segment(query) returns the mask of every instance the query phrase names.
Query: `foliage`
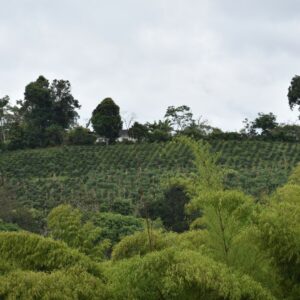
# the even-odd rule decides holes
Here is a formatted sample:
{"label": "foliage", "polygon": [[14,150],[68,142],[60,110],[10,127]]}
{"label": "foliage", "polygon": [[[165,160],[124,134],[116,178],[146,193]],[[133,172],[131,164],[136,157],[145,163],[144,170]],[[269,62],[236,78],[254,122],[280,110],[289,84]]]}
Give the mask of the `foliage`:
{"label": "foliage", "polygon": [[53,124],[55,124],[65,129],[69,128],[71,126],[75,125],[76,121],[78,117],[76,110],[80,108],[79,102],[75,99],[71,93],[71,85],[69,81],[64,80],[60,80],[54,79],[50,87],[50,97],[52,101]]}
{"label": "foliage", "polygon": [[123,238],[114,248],[112,254],[112,260],[115,261],[130,258],[136,256],[143,256],[149,253],[155,251],[159,251],[168,248],[186,249],[198,251],[203,248],[207,240],[207,231],[203,230],[192,230],[184,232],[179,234],[174,232],[169,232],[155,229],[151,228],[150,232],[145,231],[137,232],[130,236]]}
{"label": "foliage", "polygon": [[261,247],[270,255],[278,273],[282,277],[281,284],[285,297],[292,299],[299,299],[300,295],[300,228],[300,201],[299,166],[295,171],[286,185],[278,189],[271,198],[267,206],[265,207],[260,216],[258,225]]}
{"label": "foliage", "polygon": [[[267,114],[263,113],[258,113],[258,117],[254,119],[255,120],[250,122],[247,118],[244,122],[245,124],[244,130],[243,128],[242,132],[247,136],[251,138],[258,136],[262,138],[268,138],[272,137],[272,131],[278,127],[278,123],[276,121],[277,117],[272,113],[271,112]],[[257,131],[258,128],[261,131]]]}
{"label": "foliage", "polygon": [[77,209],[72,208],[70,205],[60,205],[52,210],[48,216],[47,221],[48,228],[52,237],[55,239],[63,241],[71,247],[77,249],[81,252],[91,257],[95,260],[101,261],[104,257],[104,251],[109,247],[109,243],[106,239],[101,241],[101,228],[94,226],[92,222],[83,222],[83,216],[81,212]]}
{"label": "foliage", "polygon": [[[37,231],[37,226],[43,226],[42,220],[30,217],[30,212],[32,208],[41,212],[45,218],[49,210],[63,203],[68,203],[83,209],[99,210],[103,212],[118,212],[124,214],[134,214],[139,216],[141,204],[140,190],[143,190],[144,200],[150,203],[162,201],[164,197],[164,188],[161,184],[170,181],[175,176],[185,180],[192,178],[195,183],[198,172],[192,160],[194,156],[185,144],[173,142],[164,144],[153,143],[149,144],[121,145],[112,145],[107,147],[91,146],[70,146],[66,147],[5,152],[0,154],[0,165],[2,186],[0,190],[0,199],[1,207],[0,216],[4,221],[16,223],[24,229]],[[224,187],[238,189],[255,196],[258,201],[285,183],[292,169],[300,160],[300,145],[295,143],[270,142],[258,141],[220,141],[216,140],[211,142],[206,152],[219,153],[217,160],[218,165],[225,168],[223,180]],[[26,224],[21,224],[20,216],[26,212]],[[9,215],[7,220],[3,215],[6,211]],[[13,197],[8,195],[8,191],[13,192]]]}
{"label": "foliage", "polygon": [[25,89],[24,100],[20,100],[15,108],[11,108],[12,113],[8,115],[14,120],[10,123],[9,134],[9,149],[18,149],[26,147],[32,148],[59,145],[63,142],[63,131],[76,123],[78,116],[76,109],[80,108],[79,102],[71,95],[71,86],[69,81],[61,80],[54,80],[51,85],[45,77],[40,76],[37,80],[28,84]]}
{"label": "foliage", "polygon": [[67,144],[72,145],[90,145],[94,144],[96,140],[96,137],[89,129],[79,126],[77,127],[76,127],[67,132]]}
{"label": "foliage", "polygon": [[122,122],[120,114],[120,109],[111,98],[105,98],[95,109],[92,114],[91,122],[94,130],[99,136],[107,138],[111,142],[115,141],[116,138],[119,137],[119,133],[122,128]]}
{"label": "foliage", "polygon": [[22,300],[33,299],[70,299],[84,299],[88,300],[97,299],[108,299],[109,297],[105,286],[102,281],[88,273],[83,269],[77,267],[66,270],[61,270],[50,273],[26,271],[14,271],[4,276],[0,276],[0,298],[5,297],[5,299],[18,299]]}
{"label": "foliage", "polygon": [[0,232],[0,258],[15,265],[21,269],[42,272],[50,272],[61,269],[68,269],[74,267],[81,267],[89,273],[96,276],[102,276],[102,270],[100,266],[89,258],[76,250],[70,248],[64,243],[47,238],[42,237],[38,235],[25,232]]}
{"label": "foliage", "polygon": [[278,126],[278,124],[276,121],[276,116],[272,113],[267,114],[261,113],[259,113],[257,118],[254,121],[252,125],[254,129],[261,129],[262,131],[262,135],[266,135],[270,134],[270,131]]}
{"label": "foliage", "polygon": [[112,213],[104,213],[91,213],[90,219],[96,226],[101,228],[101,232],[100,234],[102,239],[109,239],[113,245],[120,241],[120,240],[126,236],[131,235],[137,231],[140,231],[144,229],[144,220],[137,218],[133,216],[125,216],[120,214]]}
{"label": "foliage", "polygon": [[25,121],[30,127],[34,127],[38,130],[41,130],[53,125],[61,126],[63,128],[69,128],[75,121],[78,116],[76,109],[80,107],[78,101],[71,95],[71,86],[69,81],[61,80],[54,80],[50,86],[48,79],[40,75],[37,80],[28,84],[25,89],[25,99],[21,103],[21,111]]}
{"label": "foliage", "polygon": [[164,192],[164,197],[158,199],[151,204],[150,209],[150,214],[152,218],[160,218],[165,228],[172,231],[178,232],[182,232],[188,229],[188,224],[185,213],[185,206],[190,200],[185,190],[185,186],[180,182],[178,183],[173,181],[169,186],[167,186]]}
{"label": "foliage", "polygon": [[217,191],[223,188],[223,171],[221,167],[217,165],[218,158],[219,158],[217,154],[212,154],[210,148],[209,144],[202,141],[198,142],[190,138],[184,136],[180,136],[176,141],[184,145],[189,148],[192,153],[193,157],[193,164],[195,168],[195,172],[191,177],[190,183],[186,184],[187,191],[193,196],[198,194],[209,189],[215,190]]}
{"label": "foliage", "polygon": [[63,143],[64,137],[64,132],[63,128],[58,125],[54,124],[46,128],[45,133],[46,146],[55,146],[60,145]]}
{"label": "foliage", "polygon": [[20,230],[19,226],[16,225],[11,223],[7,223],[3,222],[0,218],[0,231],[18,231]]}
{"label": "foliage", "polygon": [[148,139],[149,134],[147,126],[139,123],[138,122],[134,122],[133,126],[129,129],[129,136],[135,139],[139,142],[143,141]]}
{"label": "foliage", "polygon": [[277,141],[295,142],[299,142],[300,140],[300,126],[298,125],[288,125],[284,124],[278,126],[271,131],[271,139]]}
{"label": "foliage", "polygon": [[7,108],[8,103],[9,105],[9,100],[10,100],[8,96],[4,96],[6,97],[0,98],[0,122],[1,132],[0,139],[1,143],[5,143],[6,139],[6,132],[7,114],[6,112]]}
{"label": "foliage", "polygon": [[167,241],[164,236],[160,231],[152,230],[148,233],[145,229],[144,231],[134,233],[133,235],[123,238],[114,248],[112,254],[112,260],[118,260],[132,257],[136,255],[144,255],[150,252],[155,251],[161,250],[167,246]]}
{"label": "foliage", "polygon": [[69,248],[63,243],[54,241],[48,238],[44,238],[40,236],[24,232],[14,233],[0,233],[0,298],[7,299],[108,299],[107,289],[104,284],[105,278],[103,274],[102,267],[82,254],[75,250]]}
{"label": "foliage", "polygon": [[170,140],[171,138],[171,134],[172,128],[169,120],[161,121],[160,119],[157,123],[156,121],[153,123],[147,123],[146,125],[148,129],[148,138],[149,142],[166,142]]}
{"label": "foliage", "polygon": [[170,106],[168,107],[166,113],[164,117],[167,120],[169,120],[170,124],[175,132],[179,132],[185,129],[190,126],[193,122],[193,115],[189,107],[185,105],[183,105],[178,107]]}
{"label": "foliage", "polygon": [[151,253],[143,257],[137,256],[131,259],[118,262],[112,265],[108,274],[110,281],[110,288],[113,292],[115,299],[209,299],[274,299],[271,294],[258,283],[246,276],[234,272],[224,265],[216,262],[200,253],[192,251],[177,251],[170,248],[165,250]]}
{"label": "foliage", "polygon": [[22,205],[17,201],[15,193],[12,187],[7,187],[4,185],[0,187],[0,206],[1,208],[0,213],[0,217],[4,222],[13,224],[17,225],[21,228],[33,232],[39,232],[43,226],[43,221],[40,214],[38,210],[28,208],[28,207]]}
{"label": "foliage", "polygon": [[292,78],[288,91],[288,99],[290,108],[292,109],[296,106],[299,106],[300,109],[300,76],[296,75]]}

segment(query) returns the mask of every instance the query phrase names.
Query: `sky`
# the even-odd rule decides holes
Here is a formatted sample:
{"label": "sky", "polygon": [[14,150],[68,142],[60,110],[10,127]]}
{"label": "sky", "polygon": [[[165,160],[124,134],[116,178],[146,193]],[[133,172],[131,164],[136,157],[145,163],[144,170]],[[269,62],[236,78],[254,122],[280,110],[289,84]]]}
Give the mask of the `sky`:
{"label": "sky", "polygon": [[25,86],[42,75],[49,79],[65,79],[71,82],[73,95],[81,104],[80,123],[84,124],[89,119],[94,108],[106,97],[111,97],[120,107],[123,117],[128,120],[133,116],[140,122],[152,121],[162,119],[168,106],[188,105],[196,117],[208,120],[209,124],[227,130],[240,130],[245,118],[254,119],[259,112],[267,113],[272,112],[277,115],[279,122],[296,122],[299,113],[290,111],[287,98],[287,90],[294,75],[300,75],[300,0],[90,0],[0,0],[0,96],[9,95],[12,101],[23,98]]}

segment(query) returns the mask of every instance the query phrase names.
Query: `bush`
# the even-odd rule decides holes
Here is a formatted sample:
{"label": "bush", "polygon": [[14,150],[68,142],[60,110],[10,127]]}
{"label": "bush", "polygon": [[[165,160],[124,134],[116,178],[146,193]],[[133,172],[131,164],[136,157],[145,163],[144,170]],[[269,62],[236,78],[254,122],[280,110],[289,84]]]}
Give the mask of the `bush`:
{"label": "bush", "polygon": [[64,131],[62,127],[57,125],[50,125],[45,131],[45,142],[47,146],[55,146],[60,145],[63,143],[64,137]]}
{"label": "bush", "polygon": [[0,231],[18,231],[20,229],[17,225],[9,223],[7,223],[3,222],[0,218]]}
{"label": "bush", "polygon": [[91,145],[95,143],[96,139],[96,137],[89,129],[82,127],[79,126],[71,130],[67,133],[67,144],[72,145]]}

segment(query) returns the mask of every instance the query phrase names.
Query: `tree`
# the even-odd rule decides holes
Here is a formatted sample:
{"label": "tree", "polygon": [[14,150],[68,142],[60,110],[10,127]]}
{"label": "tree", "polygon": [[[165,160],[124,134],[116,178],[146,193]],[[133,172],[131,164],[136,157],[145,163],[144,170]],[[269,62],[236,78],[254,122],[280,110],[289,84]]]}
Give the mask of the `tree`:
{"label": "tree", "polygon": [[263,136],[267,137],[271,135],[272,130],[273,130],[278,127],[278,123],[276,121],[277,117],[271,112],[267,114],[263,113],[258,113],[258,117],[253,121],[248,121],[250,120],[246,119],[242,122],[246,125],[242,131],[241,129],[241,133],[247,134],[249,136],[257,136],[258,134],[257,129],[261,130],[261,136]]}
{"label": "tree", "polygon": [[96,137],[89,129],[79,126],[68,131],[67,136],[67,143],[70,145],[90,145],[94,144],[96,140]]}
{"label": "tree", "polygon": [[[296,75],[292,78],[291,83],[288,89],[288,99],[290,108],[292,111],[295,106],[299,106],[298,109],[299,111],[300,109],[300,76]],[[300,116],[299,117],[300,119]]]}
{"label": "tree", "polygon": [[168,107],[166,113],[164,117],[167,120],[169,120],[171,125],[176,132],[177,132],[181,131],[190,126],[193,122],[193,115],[191,111],[190,112],[190,107],[186,106],[187,105],[183,105],[178,107],[170,106]]}
{"label": "tree", "polygon": [[270,112],[269,114],[259,113],[257,118],[254,121],[252,125],[254,129],[261,129],[262,131],[261,135],[269,135],[271,131],[272,130],[278,126],[278,124],[276,121],[277,117],[272,113]]}
{"label": "tree", "polygon": [[283,299],[300,299],[300,183],[299,179],[300,169],[299,165],[290,177],[288,182],[285,186],[281,187],[274,193],[262,212],[259,217],[258,227],[261,246],[270,257],[281,279],[280,284],[284,293]]}
{"label": "tree", "polygon": [[46,128],[45,133],[46,145],[49,146],[55,146],[60,145],[63,143],[64,137],[64,131],[62,127],[58,125],[54,124]]}
{"label": "tree", "polygon": [[5,118],[7,106],[9,102],[9,98],[10,97],[6,96],[2,98],[0,98],[0,120],[1,134],[0,141],[3,143],[5,143],[6,139],[5,128],[6,130],[5,125],[6,121]]}
{"label": "tree", "polygon": [[137,122],[134,122],[133,126],[129,129],[129,136],[139,141],[140,142],[147,139],[149,135],[148,129],[146,125],[141,124]]}
{"label": "tree", "polygon": [[24,100],[20,102],[21,106],[21,112],[24,118],[24,120],[29,127],[34,127],[38,130],[42,130],[51,125],[52,123],[53,108],[50,91],[49,85],[49,81],[43,76],[39,76],[37,80],[28,84],[25,89]]}
{"label": "tree", "polygon": [[92,213],[91,220],[95,226],[99,226],[102,230],[101,235],[104,239],[109,239],[113,245],[120,241],[120,240],[126,236],[131,235],[137,231],[140,231],[144,229],[144,220],[140,218],[137,218],[131,215],[123,215],[115,213],[107,212],[108,213],[102,212]]}
{"label": "tree", "polygon": [[53,141],[48,142],[48,136],[46,132],[47,128],[54,126],[66,129],[75,124],[78,115],[76,109],[80,107],[78,101],[71,95],[71,86],[69,81],[55,79],[50,86],[48,79],[40,75],[37,80],[28,84],[25,89],[24,100],[19,102],[20,106],[20,114],[22,117],[22,125],[25,132],[24,134],[25,144],[29,147],[41,147],[53,143]]}
{"label": "tree", "polygon": [[170,121],[168,120],[163,121],[159,120],[157,123],[156,121],[153,123],[147,123],[146,127],[147,126],[149,134],[149,141],[152,142],[165,142],[170,140],[172,136],[171,134],[172,128],[170,124]]}
{"label": "tree", "polygon": [[74,124],[78,116],[76,109],[80,108],[79,102],[71,95],[71,85],[69,81],[54,79],[50,87],[49,81],[44,76],[40,76],[37,80],[27,85],[25,89],[24,100],[20,102],[22,113],[27,124],[32,125],[38,128],[43,129],[51,125],[58,125],[65,129]]}
{"label": "tree", "polygon": [[111,98],[105,98],[95,109],[92,114],[91,122],[94,129],[97,134],[108,139],[110,143],[115,141],[116,138],[119,137],[119,133],[122,128],[122,122],[120,114],[120,109]]}
{"label": "tree", "polygon": [[59,80],[55,79],[52,83],[50,89],[50,96],[52,101],[53,109],[53,123],[60,126],[65,129],[69,128],[69,127],[74,125],[78,117],[78,114],[75,109],[79,109],[80,107],[78,100],[75,99],[71,93],[71,85],[69,81],[63,80]]}
{"label": "tree", "polygon": [[181,250],[179,251],[173,248],[169,248],[161,251],[155,251],[144,256],[136,255],[129,259],[110,265],[109,274],[109,278],[112,290],[117,299],[145,299],[149,300],[164,299],[208,299],[212,300],[216,299],[239,300],[245,299],[252,300],[274,300],[270,292],[259,283],[248,276],[241,275],[224,264],[217,262],[197,251]]}
{"label": "tree", "polygon": [[49,214],[47,220],[48,229],[50,230],[51,235],[54,239],[61,240],[68,244],[69,247],[75,248],[96,260],[102,260],[104,256],[104,252],[110,245],[107,239],[100,243],[102,229],[99,227],[94,226],[92,222],[83,222],[83,216],[80,210],[72,208],[70,205],[60,205],[52,210]]}
{"label": "tree", "polygon": [[167,230],[178,232],[182,232],[188,230],[189,226],[187,220],[185,212],[185,206],[190,200],[185,190],[184,185],[179,182],[174,181],[167,187],[164,193],[164,197],[158,199],[153,203],[151,203],[150,207],[151,217],[156,218],[161,218],[163,224]]}
{"label": "tree", "polygon": [[209,125],[207,120],[203,119],[201,117],[196,120],[192,120],[191,123],[180,132],[181,134],[192,138],[197,140],[198,139],[202,139],[202,138],[210,136],[222,130],[215,128]]}
{"label": "tree", "polygon": [[70,248],[64,243],[47,238],[38,235],[25,232],[0,232],[0,273],[1,277],[0,286],[0,299],[112,299],[106,292],[105,279],[102,269],[99,265],[88,257],[74,249]]}

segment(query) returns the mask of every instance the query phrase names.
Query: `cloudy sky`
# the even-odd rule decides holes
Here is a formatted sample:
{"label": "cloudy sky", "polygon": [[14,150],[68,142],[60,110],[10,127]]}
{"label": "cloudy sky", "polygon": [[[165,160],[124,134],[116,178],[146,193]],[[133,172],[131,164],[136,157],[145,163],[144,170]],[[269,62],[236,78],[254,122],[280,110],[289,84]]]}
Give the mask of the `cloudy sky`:
{"label": "cloudy sky", "polygon": [[194,114],[209,120],[210,124],[228,130],[240,129],[244,118],[254,118],[258,112],[272,112],[278,115],[279,121],[295,122],[298,114],[289,110],[286,94],[291,78],[300,72],[300,0],[98,0],[0,0],[0,96],[9,95],[12,100],[23,98],[24,86],[42,74],[49,79],[67,79],[71,82],[73,94],[80,102],[82,106],[80,113],[82,123],[89,118],[93,109],[105,97],[112,97],[127,116],[134,113],[138,122],[151,121],[161,119],[168,106],[185,104],[191,107]]}

